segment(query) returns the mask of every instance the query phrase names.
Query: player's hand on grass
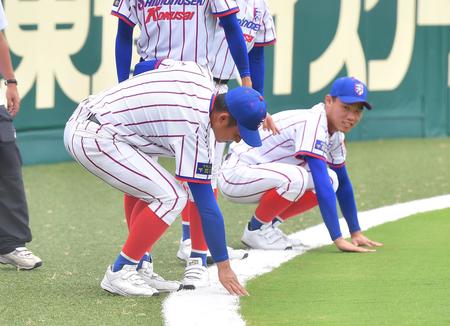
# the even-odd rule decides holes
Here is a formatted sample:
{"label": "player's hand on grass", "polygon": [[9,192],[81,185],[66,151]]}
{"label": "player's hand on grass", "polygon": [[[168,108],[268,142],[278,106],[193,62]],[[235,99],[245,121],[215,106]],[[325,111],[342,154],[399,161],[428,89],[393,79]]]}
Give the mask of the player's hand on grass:
{"label": "player's hand on grass", "polygon": [[341,237],[335,240],[334,239],[334,243],[338,249],[344,252],[375,252],[375,250],[362,247],[360,247],[348,241]]}
{"label": "player's hand on grass", "polygon": [[383,243],[378,242],[370,240],[370,239],[363,235],[361,231],[358,231],[351,234],[352,243],[357,246],[363,246],[374,247],[378,247],[383,246]]}
{"label": "player's hand on grass", "polygon": [[232,270],[228,260],[218,263],[217,262],[219,280],[223,286],[227,289],[230,294],[234,295],[243,296],[247,296],[249,295],[245,288],[240,284],[233,270]]}
{"label": "player's hand on grass", "polygon": [[271,131],[273,135],[279,134],[280,133],[273,119],[269,113],[267,113],[266,117],[263,122],[263,129],[265,130],[269,130]]}

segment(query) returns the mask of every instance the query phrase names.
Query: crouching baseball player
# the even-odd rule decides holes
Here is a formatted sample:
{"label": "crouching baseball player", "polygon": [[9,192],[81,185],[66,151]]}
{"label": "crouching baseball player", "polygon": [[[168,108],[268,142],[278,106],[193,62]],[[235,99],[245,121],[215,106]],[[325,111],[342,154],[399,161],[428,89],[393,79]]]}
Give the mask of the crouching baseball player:
{"label": "crouching baseball player", "polygon": [[[383,245],[365,237],[360,229],[352,186],[345,166],[346,152],[344,141],[345,133],[349,132],[362,118],[364,107],[372,109],[367,100],[367,87],[355,78],[343,77],[334,81],[330,94],[326,95],[324,103],[320,103],[308,110],[288,110],[272,115],[281,133],[274,135],[259,128],[263,146],[254,149],[244,143],[233,144],[222,167],[219,177],[219,187],[224,196],[236,203],[258,203],[255,213],[245,228],[241,241],[250,248],[261,249],[284,250],[299,244],[288,238],[278,227],[279,223],[310,209],[318,204],[325,224],[334,243],[339,250],[353,252],[366,252],[375,251],[361,246],[375,247]],[[351,233],[351,242],[345,240],[341,235],[336,204],[336,196]]]}
{"label": "crouching baseball player", "polygon": [[[135,206],[128,221],[129,233],[121,252],[114,263],[107,270],[100,286],[107,291],[121,295],[153,296],[159,292],[152,286],[150,275],[144,266],[145,255],[166,230],[186,204],[188,194],[176,179],[186,182],[198,206],[208,247],[218,267],[219,280],[231,294],[246,295],[246,290],[239,282],[230,266],[227,253],[223,218],[215,200],[210,184],[212,155],[209,139],[211,128],[218,141],[238,141],[242,139],[251,146],[261,145],[258,128],[266,114],[266,104],[258,92],[248,88],[239,87],[225,94],[214,96],[212,77],[208,70],[193,62],[179,62],[171,60],[162,60],[159,69],[140,74],[95,96],[90,96],[79,105],[67,123],[64,136],[65,146],[74,159],[92,173],[110,185],[141,200],[142,205]],[[154,156],[175,157],[175,178],[153,159]]]}

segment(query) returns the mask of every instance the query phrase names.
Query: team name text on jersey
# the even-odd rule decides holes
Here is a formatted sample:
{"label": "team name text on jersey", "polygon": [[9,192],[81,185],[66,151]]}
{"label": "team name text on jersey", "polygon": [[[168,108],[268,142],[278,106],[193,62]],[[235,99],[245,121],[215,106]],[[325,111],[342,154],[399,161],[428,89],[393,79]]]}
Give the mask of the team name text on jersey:
{"label": "team name text on jersey", "polygon": [[206,0],[138,0],[137,2],[137,6],[139,10],[143,10],[146,7],[150,7],[166,5],[204,5],[205,1]]}

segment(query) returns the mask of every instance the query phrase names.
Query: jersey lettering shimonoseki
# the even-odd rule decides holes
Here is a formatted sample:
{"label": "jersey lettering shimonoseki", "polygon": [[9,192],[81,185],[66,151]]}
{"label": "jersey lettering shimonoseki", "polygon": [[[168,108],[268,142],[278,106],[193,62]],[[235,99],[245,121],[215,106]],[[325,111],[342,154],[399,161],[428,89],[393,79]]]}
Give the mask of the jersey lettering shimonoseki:
{"label": "jersey lettering shimonoseki", "polygon": [[114,87],[87,99],[84,104],[79,106],[80,116],[74,115],[75,119],[82,121],[89,113],[94,113],[101,126],[96,133],[106,137],[111,137],[115,140],[136,146],[141,151],[152,156],[162,156],[175,157],[176,165],[175,173],[177,178],[186,181],[205,183],[210,183],[212,150],[210,146],[210,120],[209,116],[211,99],[214,92],[212,77],[209,70],[193,62],[178,62],[168,59],[162,61],[158,69],[138,75],[119,84]]}
{"label": "jersey lettering shimonoseki", "polygon": [[250,165],[276,162],[297,165],[306,165],[304,158],[305,154],[322,159],[332,166],[339,166],[345,163],[346,155],[346,151],[344,142],[345,136],[343,132],[336,132],[330,137],[328,131],[326,115],[324,104],[321,103],[308,110],[289,110],[274,114],[273,118],[280,131],[279,135],[272,135],[270,131],[264,131],[261,127],[260,132],[263,145],[257,148],[252,148],[248,146],[242,141],[238,144],[232,144],[230,147],[230,153],[235,153],[229,158],[235,161],[229,162],[228,167],[234,166],[242,164]]}
{"label": "jersey lettering shimonoseki", "polygon": [[175,58],[182,61],[194,61],[202,65],[208,65],[214,38],[217,18],[238,12],[239,8],[234,0],[175,0],[171,1],[151,0],[117,0],[113,2],[112,13],[133,27],[138,24],[141,32],[137,45],[138,53],[145,60],[169,58]]}
{"label": "jersey lettering shimonoseki", "polygon": [[[276,37],[274,23],[265,0],[236,0],[240,10],[237,14],[238,21],[243,32],[247,47],[249,53],[253,47],[271,45],[275,43]],[[214,40],[210,65],[214,77],[223,80],[236,79],[239,75],[230,53],[228,45],[223,28],[220,25],[219,20],[217,23],[217,31]]]}

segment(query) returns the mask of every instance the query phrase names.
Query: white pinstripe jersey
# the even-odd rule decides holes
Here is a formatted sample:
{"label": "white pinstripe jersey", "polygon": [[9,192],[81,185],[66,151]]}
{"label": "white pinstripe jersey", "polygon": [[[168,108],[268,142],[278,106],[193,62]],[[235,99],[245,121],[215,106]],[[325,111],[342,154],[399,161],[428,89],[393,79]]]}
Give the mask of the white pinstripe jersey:
{"label": "white pinstripe jersey", "polygon": [[260,130],[262,142],[262,146],[257,148],[252,148],[248,146],[242,141],[238,144],[232,144],[229,152],[234,154],[229,159],[233,161],[236,165],[242,164],[251,165],[273,162],[297,165],[307,165],[303,157],[305,154],[322,159],[332,166],[339,166],[345,163],[346,151],[344,142],[345,134],[338,131],[329,136],[325,108],[323,103],[319,103],[312,108],[307,110],[288,110],[277,113],[272,116],[280,131],[279,135],[272,135],[270,131]]}
{"label": "white pinstripe jersey", "polygon": [[[110,135],[115,140],[133,145],[149,155],[175,157],[176,168],[175,173],[177,178],[183,180],[204,183],[209,183],[211,172],[210,124],[209,114],[211,100],[214,90],[212,79],[209,70],[193,62],[180,62],[167,59],[162,62],[157,70],[150,71],[136,76],[121,83],[110,89],[88,98],[80,112],[94,113],[101,126],[102,134]],[[83,120],[74,113],[77,120]]]}
{"label": "white pinstripe jersey", "polygon": [[216,26],[217,17],[225,16],[239,11],[235,0],[115,0],[112,9],[112,14],[118,17],[133,27],[138,24],[141,31],[140,37],[137,43],[138,54],[145,60],[168,58],[185,61],[194,61],[202,65],[208,65],[209,58]]}
{"label": "white pinstripe jersey", "polygon": [[[255,46],[265,46],[274,44],[276,39],[275,29],[273,20],[265,0],[236,0],[240,10],[236,15],[244,35],[248,53]],[[215,34],[211,59],[210,65],[214,77],[224,80],[236,79],[239,75],[230,52],[223,28],[218,20]]]}

